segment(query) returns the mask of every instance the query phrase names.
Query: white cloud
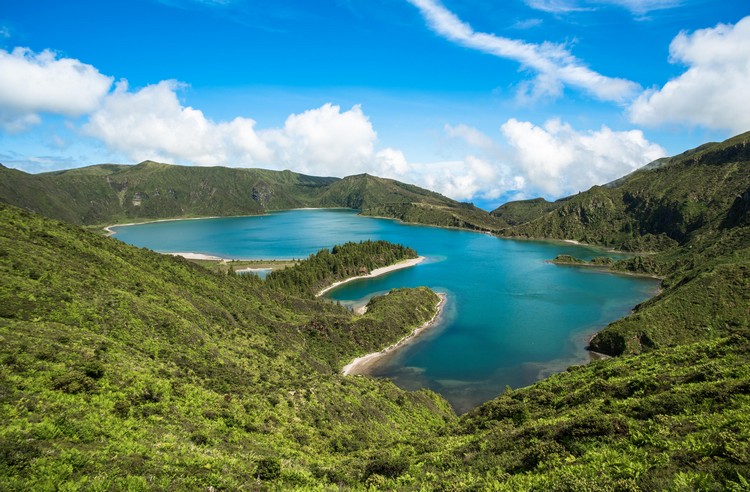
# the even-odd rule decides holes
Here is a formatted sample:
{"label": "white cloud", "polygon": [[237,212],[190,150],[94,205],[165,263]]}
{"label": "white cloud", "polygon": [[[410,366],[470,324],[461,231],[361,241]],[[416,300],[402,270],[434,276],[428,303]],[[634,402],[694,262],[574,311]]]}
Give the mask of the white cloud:
{"label": "white cloud", "polygon": [[530,29],[537,27],[543,24],[543,20],[536,18],[530,18],[532,19],[517,20],[512,26],[512,28],[521,30]]}
{"label": "white cloud", "polygon": [[576,0],[526,0],[525,4],[534,9],[550,13],[558,14],[590,10],[590,9],[580,6],[580,2]]}
{"label": "white cloud", "polygon": [[70,58],[58,58],[56,54],[47,50],[37,54],[26,48],[16,48],[11,52],[0,50],[0,127],[9,132],[19,132],[39,123],[41,119],[39,113],[50,113],[73,117],[85,114],[95,109],[111,87],[113,78],[102,75],[95,67]]}
{"label": "white cloud", "polygon": [[667,83],[660,89],[649,89],[635,101],[629,111],[630,119],[636,123],[651,125],[673,123],[702,126],[713,129],[725,129],[737,133],[750,130],[750,98],[747,91],[750,85],[750,16],[742,19],[735,25],[720,24],[716,27],[697,31],[691,34],[684,32],[675,37],[670,46],[671,61],[684,64],[689,67],[684,73]]}
{"label": "white cloud", "polygon": [[526,4],[530,7],[545,12],[557,14],[594,10],[596,5],[612,5],[621,7],[630,11],[635,14],[642,15],[651,11],[672,8],[680,5],[683,0],[526,0]]}
{"label": "white cloud", "polygon": [[632,13],[639,14],[644,14],[651,11],[673,8],[681,5],[685,0],[599,0],[594,3],[609,4],[619,6],[631,11]]}
{"label": "white cloud", "polygon": [[512,159],[517,175],[524,177],[526,188],[540,191],[547,196],[556,197],[586,190],[592,186],[614,180],[666,154],[663,148],[646,140],[642,132],[638,130],[616,132],[604,126],[598,131],[577,131],[569,125],[558,120],[549,120],[542,127],[510,118],[501,128],[502,133],[514,151]]}
{"label": "white cloud", "polygon": [[419,9],[429,25],[434,31],[445,38],[461,45],[503,58],[517,61],[525,68],[531,69],[538,74],[530,88],[526,92],[527,97],[556,96],[561,95],[563,84],[581,89],[602,100],[613,101],[624,101],[634,94],[639,88],[638,84],[624,79],[607,77],[588,68],[577,59],[563,46],[551,43],[533,44],[485,33],[475,32],[470,25],[462,21],[436,0],[407,0]]}
{"label": "white cloud", "polygon": [[83,128],[86,133],[101,140],[111,148],[120,151],[131,159],[138,160],[152,159],[203,165],[249,165],[268,162],[273,154],[254,130],[255,121],[238,117],[229,122],[212,122],[199,110],[181,105],[175,92],[180,84],[174,81],[163,81],[157,84],[148,86],[136,92],[130,92],[126,82],[118,83],[115,90],[92,115]]}
{"label": "white cloud", "polygon": [[414,184],[427,189],[438,192],[455,200],[464,201],[481,198],[490,200],[495,199],[510,189],[514,189],[516,183],[505,176],[503,167],[477,155],[469,154],[460,160],[424,163],[410,163],[404,162],[404,166],[397,172],[388,174],[386,169],[380,169],[381,176],[387,177]]}
{"label": "white cloud", "polygon": [[[661,148],[648,142],[640,131],[614,132],[605,127],[598,131],[579,132],[555,119],[541,127],[511,119],[502,126],[502,132],[512,151],[508,153],[499,142],[477,129],[463,124],[444,126],[444,134],[451,147],[459,140],[464,155],[461,159],[430,163],[411,163],[401,150],[390,148],[378,148],[377,134],[371,122],[359,105],[347,110],[331,103],[289,116],[280,128],[257,129],[254,119],[238,117],[230,121],[213,121],[200,110],[181,103],[177,95],[182,84],[175,81],[164,81],[133,91],[123,80],[109,93],[112,78],[101,75],[95,68],[72,59],[59,59],[50,52],[35,54],[23,49],[9,53],[0,51],[0,113],[5,128],[21,130],[39,122],[41,113],[48,112],[70,116],[89,114],[82,133],[100,140],[109,149],[135,161],[150,159],[192,165],[254,166],[275,169],[288,169],[316,175],[343,176],[365,172],[419,185],[458,200],[486,199],[492,200],[509,193],[521,196],[543,193],[549,196],[559,196],[616,178],[664,154]],[[703,64],[700,52],[687,48],[677,51]],[[543,49],[564,59],[565,51],[551,45]],[[21,85],[17,73],[27,76],[27,84]],[[469,28],[456,19],[458,31]],[[552,75],[541,73],[541,77],[551,76],[550,84],[557,83]],[[46,160],[33,163],[37,167],[48,164]],[[71,121],[71,131],[79,130]]]}
{"label": "white cloud", "polygon": [[227,122],[216,122],[206,117],[202,111],[181,104],[176,91],[182,86],[174,81],[164,81],[130,92],[126,82],[118,83],[116,89],[92,115],[84,126],[84,132],[136,161],[148,159],[200,165],[259,166],[281,169],[286,168],[305,173],[340,176],[373,170],[374,165],[399,170],[399,157],[394,151],[387,149],[376,155],[375,146],[377,135],[368,119],[359,106],[343,112],[339,106],[329,104],[288,117],[283,127],[257,130],[255,120],[239,117]]}
{"label": "white cloud", "polygon": [[476,128],[461,124],[454,126],[446,124],[444,128],[445,133],[450,137],[459,139],[463,141],[468,145],[486,150],[490,149],[495,145],[491,138]]}
{"label": "white cloud", "polygon": [[[402,151],[392,148],[377,149],[377,133],[359,105],[345,111],[336,105],[330,104],[289,116],[281,128],[256,129],[253,119],[236,118],[230,122],[213,122],[199,110],[181,104],[176,92],[181,85],[173,81],[165,81],[135,91],[130,91],[125,82],[118,83],[116,89],[91,116],[83,131],[135,161],[150,159],[184,164],[242,166],[257,166],[276,169],[286,168],[308,174],[341,177],[365,172],[415,184],[440,192],[454,199],[467,200],[476,197],[495,198],[518,182],[506,177],[503,166],[494,164],[485,158],[470,154],[460,161],[432,163],[410,163]],[[496,146],[489,137],[474,128],[465,125],[445,126],[447,136],[460,139],[472,148],[487,152]]]}
{"label": "white cloud", "polygon": [[342,112],[340,107],[328,103],[319,108],[292,115],[287,118],[283,128],[263,131],[260,135],[274,151],[276,165],[283,165],[295,170],[308,173],[340,175],[353,174],[367,168],[374,158],[374,151],[377,135],[367,117],[362,111],[360,106],[355,106],[350,110]]}

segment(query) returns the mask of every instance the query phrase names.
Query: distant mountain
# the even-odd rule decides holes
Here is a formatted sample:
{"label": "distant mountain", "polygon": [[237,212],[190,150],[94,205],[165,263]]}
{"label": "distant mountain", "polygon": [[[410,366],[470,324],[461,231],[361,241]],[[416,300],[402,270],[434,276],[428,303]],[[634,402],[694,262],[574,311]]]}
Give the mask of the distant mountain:
{"label": "distant mountain", "polygon": [[495,220],[486,212],[468,204],[462,204],[436,193],[415,186],[363,174],[346,178],[316,177],[285,171],[215,167],[185,167],[146,161],[134,166],[106,164],[76,169],[33,175],[0,166],[0,200],[54,218],[77,224],[93,225],[138,220],[209,216],[258,215],[268,211],[309,207],[344,207],[360,210],[365,214],[396,218],[409,222],[484,230],[497,230]]}
{"label": "distant mountain", "polygon": [[550,203],[541,199],[507,203],[490,213],[509,225],[502,233],[507,236],[567,239],[630,251],[662,251],[687,243],[697,234],[720,230],[727,214],[737,198],[750,189],[750,131],[721,143],[708,144],[671,158],[658,160],[608,185],[596,186],[585,192]]}
{"label": "distant mountain", "polygon": [[437,193],[390,179],[381,178],[364,174],[344,178],[333,183],[323,192],[319,202],[321,206],[337,206],[361,210],[364,215],[397,218],[405,222],[488,231],[499,230],[499,224],[485,211],[478,208],[471,204],[457,202]]}
{"label": "distant mountain", "polygon": [[134,166],[122,165],[99,165],[76,169],[32,175],[0,167],[0,200],[55,218],[78,224],[101,224],[121,221],[203,216],[256,215],[271,209],[283,209],[316,206],[315,198],[325,186],[335,182],[337,178],[322,178],[307,176],[289,171],[271,171],[256,169],[240,169],[217,167],[184,167],[146,161]]}

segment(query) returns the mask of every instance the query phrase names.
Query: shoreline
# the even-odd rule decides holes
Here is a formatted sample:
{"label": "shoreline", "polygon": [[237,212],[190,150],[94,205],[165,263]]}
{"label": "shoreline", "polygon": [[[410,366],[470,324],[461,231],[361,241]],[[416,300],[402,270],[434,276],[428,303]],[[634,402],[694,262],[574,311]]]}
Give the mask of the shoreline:
{"label": "shoreline", "polygon": [[414,266],[425,261],[426,257],[420,256],[416,258],[404,260],[389,266],[378,268],[366,275],[362,275],[348,278],[334,283],[323,289],[318,292],[314,297],[320,297],[327,292],[343,284],[359,279],[372,278],[380,276],[390,272]]}
{"label": "shoreline", "polygon": [[122,223],[114,224],[105,226],[97,225],[93,225],[90,227],[100,227],[107,232],[109,236],[115,235],[117,231],[112,231],[111,228],[166,222],[174,221],[197,220],[228,218],[253,217],[260,217],[272,214],[276,212],[281,212],[299,210],[356,210],[345,207],[303,207],[301,208],[272,210],[268,210],[260,214],[216,216],[185,217],[181,217],[158,219],[150,219],[138,222]]}
{"label": "shoreline", "polygon": [[432,318],[413,330],[393,344],[377,352],[372,352],[356,358],[342,368],[341,374],[345,376],[367,374],[367,370],[377,363],[378,360],[387,355],[414,341],[420,335],[435,324],[439,319],[443,312],[444,307],[447,301],[447,295],[443,293],[437,293],[440,299],[436,306],[436,311]]}
{"label": "shoreline", "polygon": [[189,260],[199,260],[222,261],[232,261],[219,257],[200,253],[184,252],[169,252],[167,253],[160,253],[166,255],[182,257]]}
{"label": "shoreline", "polygon": [[169,222],[173,221],[194,220],[200,220],[211,219],[224,218],[220,216],[208,216],[206,217],[194,217],[176,218],[158,219],[148,220],[141,222],[135,222],[118,224],[114,224],[102,227],[108,234],[106,236],[112,236],[116,235],[116,231],[113,231],[112,228],[117,227],[121,227],[138,225],[142,225],[154,223]]}
{"label": "shoreline", "polygon": [[551,264],[559,266],[587,268],[601,272],[616,275],[627,276],[639,278],[643,278],[662,281],[665,277],[660,276],[653,274],[642,273],[617,270],[613,270],[611,266],[592,264],[588,262],[558,262],[553,260],[545,260],[545,262]]}

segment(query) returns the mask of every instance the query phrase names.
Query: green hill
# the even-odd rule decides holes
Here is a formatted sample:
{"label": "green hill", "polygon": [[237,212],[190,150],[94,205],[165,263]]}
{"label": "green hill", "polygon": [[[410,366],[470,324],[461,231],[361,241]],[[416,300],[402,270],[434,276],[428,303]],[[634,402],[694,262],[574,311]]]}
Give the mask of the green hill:
{"label": "green hill", "polygon": [[[538,200],[506,204],[491,213],[512,225],[501,232],[507,236],[567,239],[629,251],[648,252],[616,263],[613,270],[663,276],[663,292],[636,308],[634,314],[609,326],[592,340],[591,349],[610,354],[637,353],[657,348],[745,331],[750,327],[750,189],[750,132],[719,143],[707,144],[672,158],[662,159],[608,185],[594,187],[586,192],[551,203]],[[515,226],[508,217],[523,218]]]}
{"label": "green hill", "polygon": [[[434,392],[406,392],[385,381],[339,375],[340,368],[355,356],[383,348],[433,315],[437,297],[426,288],[396,290],[373,301],[363,317],[308,294],[330,269],[353,266],[324,252],[298,270],[310,286],[270,286],[255,277],[211,272],[182,259],[159,255],[0,203],[0,475],[1,490],[540,490],[748,490],[750,460],[750,133],[656,162],[617,181],[553,203],[535,200],[504,205],[489,220],[471,208],[418,188],[365,175],[346,178],[312,178],[289,172],[178,167],[145,162],[137,166],[106,165],[34,176],[0,167],[0,197],[73,223],[100,223],[176,212],[201,215],[235,206],[260,213],[282,203],[355,207],[367,213],[473,228],[504,226],[503,235],[574,240],[642,252],[610,265],[615,272],[661,275],[662,292],[598,334],[591,342],[592,349],[621,356],[575,367],[526,388],[512,390],[458,418]],[[414,254],[383,245],[347,245],[347,257],[377,253],[385,262]]]}
{"label": "green hill", "polygon": [[339,375],[339,368],[353,356],[378,349],[433,315],[436,296],[427,289],[400,289],[373,301],[365,316],[356,316],[330,302],[297,297],[265,286],[257,277],[218,274],[181,259],[157,254],[8,206],[0,205],[0,414],[0,489],[8,490],[582,490],[742,490],[750,473],[750,341],[745,334],[654,350],[637,357],[610,359],[571,369],[525,389],[512,390],[458,419],[440,397],[428,391],[406,392],[385,381]]}
{"label": "green hill", "polygon": [[714,234],[722,230],[727,214],[737,198],[750,190],[750,132],[717,144],[708,144],[668,159],[662,159],[608,185],[596,186],[585,192],[550,203],[540,199],[506,204],[493,211],[492,215],[503,219],[511,226],[502,231],[507,236],[568,239],[629,251],[663,251],[679,245],[685,245],[696,236],[708,233]]}
{"label": "green hill", "polygon": [[396,218],[405,222],[488,231],[493,231],[499,229],[498,223],[486,212],[470,204],[457,202],[437,193],[393,180],[363,174],[344,178],[330,185],[320,198],[320,206],[336,206],[361,210],[364,215]]}
{"label": "green hill", "polygon": [[155,219],[215,216],[258,215],[268,211],[309,207],[342,207],[360,210],[365,214],[395,218],[410,222],[485,230],[497,230],[494,219],[486,212],[468,204],[461,204],[436,193],[392,180],[365,175],[350,176],[344,179],[308,176],[292,172],[218,167],[184,167],[146,161],[134,166],[105,164],[76,169],[33,175],[0,166],[0,201],[75,224],[98,225]]}
{"label": "green hill", "polygon": [[42,490],[60,487],[112,489],[190,489],[212,487],[236,489],[247,484],[280,481],[289,484],[356,482],[375,449],[388,448],[403,440],[422,442],[427,434],[455,417],[445,401],[430,392],[408,393],[387,382],[339,376],[340,368],[355,356],[382,348],[432,317],[438,296],[426,289],[395,291],[373,303],[365,316],[356,316],[330,302],[298,298],[264,286],[258,277],[215,274],[181,259],[163,256],[3,205],[0,209],[0,363],[0,490]]}

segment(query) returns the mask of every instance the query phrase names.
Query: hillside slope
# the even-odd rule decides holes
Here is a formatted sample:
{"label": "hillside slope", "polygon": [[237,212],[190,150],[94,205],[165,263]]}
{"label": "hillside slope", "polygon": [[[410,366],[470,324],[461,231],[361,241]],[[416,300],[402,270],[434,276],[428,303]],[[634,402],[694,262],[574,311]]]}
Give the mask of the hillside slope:
{"label": "hillside slope", "polygon": [[363,174],[344,178],[330,185],[320,197],[320,205],[344,207],[361,210],[363,215],[397,218],[404,222],[487,231],[499,230],[498,222],[486,212],[470,204],[457,202],[437,193],[393,180]]}
{"label": "hillside slope", "polygon": [[530,201],[507,204],[492,213],[500,218],[521,217],[526,221],[504,229],[503,234],[511,236],[568,239],[620,249],[652,253],[617,262],[613,270],[663,276],[663,291],[656,297],[637,307],[632,315],[609,326],[592,340],[591,349],[610,354],[634,353],[746,331],[750,328],[750,134],[745,133],[721,143],[707,144],[674,157],[660,160],[606,186],[598,186],[579,194],[556,202]]}
{"label": "hillside slope", "polygon": [[140,249],[11,207],[0,205],[0,412],[0,489],[5,490],[244,490],[741,490],[750,472],[750,340],[743,334],[678,347],[657,349],[637,357],[609,359],[569,370],[524,389],[512,390],[458,419],[444,401],[429,391],[406,392],[385,381],[339,375],[342,361],[388,343],[433,314],[435,295],[427,289],[396,290],[372,303],[366,315],[359,318],[330,302],[303,299],[267,288],[258,278],[213,273],[183,260]]}
{"label": "hillside slope", "polygon": [[246,485],[273,482],[295,485],[357,482],[373,456],[373,449],[389,449],[403,440],[417,443],[455,417],[446,402],[430,392],[407,393],[386,382],[339,376],[340,368],[354,356],[383,348],[433,316],[438,297],[426,288],[393,291],[359,318],[331,302],[301,299],[266,287],[258,277],[215,274],[181,259],[150,252],[0,204],[0,422],[0,490],[37,490],[78,488],[145,490],[164,489],[196,490],[211,487],[236,490]]}
{"label": "hillside slope", "polygon": [[411,185],[367,175],[350,176],[344,179],[308,176],[292,172],[218,167],[184,167],[146,161],[134,166],[105,164],[76,169],[33,175],[0,166],[0,201],[75,224],[97,225],[144,220],[209,216],[258,215],[268,211],[309,207],[341,207],[357,209],[368,215],[395,218],[410,222],[485,230],[496,230],[495,220],[486,212],[468,204],[462,204],[436,193]]}
{"label": "hillside slope", "polygon": [[146,161],[135,166],[115,165],[104,165],[33,175],[0,167],[0,200],[55,218],[78,224],[100,224],[131,220],[205,216],[251,215],[264,213],[268,209],[296,208],[314,205],[314,198],[319,189],[335,181],[335,178],[317,178],[286,171],[270,171],[255,169],[238,169],[215,167],[182,167]]}
{"label": "hillside slope", "polygon": [[[496,217],[521,217],[523,222],[506,220],[510,226],[502,232],[509,236],[566,239],[631,251],[663,251],[688,242],[697,234],[719,231],[736,199],[750,190],[750,131],[718,144],[707,144],[683,154],[647,166],[609,185],[596,186],[585,192],[551,203],[535,201],[508,203],[491,212]],[[738,209],[738,220],[747,212]]]}

